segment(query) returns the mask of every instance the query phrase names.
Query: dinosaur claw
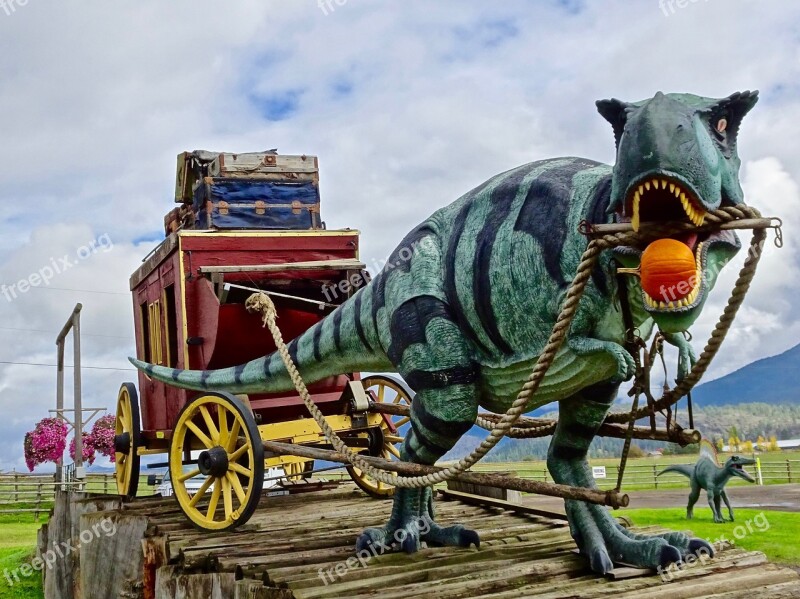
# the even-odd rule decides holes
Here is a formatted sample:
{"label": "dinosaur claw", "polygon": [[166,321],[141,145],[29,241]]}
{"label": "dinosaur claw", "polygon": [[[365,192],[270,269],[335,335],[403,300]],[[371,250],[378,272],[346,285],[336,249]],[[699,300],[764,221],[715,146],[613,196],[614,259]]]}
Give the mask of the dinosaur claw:
{"label": "dinosaur claw", "polygon": [[401,548],[405,553],[410,554],[416,553],[419,549],[419,539],[413,535],[409,534],[402,540],[401,544]]}
{"label": "dinosaur claw", "polygon": [[374,546],[379,539],[384,536],[384,531],[377,528],[367,528],[357,539],[355,548],[357,553],[365,550],[369,551],[370,547]]}
{"label": "dinosaur claw", "polygon": [[469,548],[472,544],[478,549],[480,549],[480,538],[477,532],[473,530],[468,529],[464,529],[460,532],[459,539],[459,547]]}
{"label": "dinosaur claw", "polygon": [[688,548],[690,553],[695,555],[706,554],[710,557],[714,557],[715,553],[713,546],[705,540],[697,538],[690,539]]}
{"label": "dinosaur claw", "polygon": [[682,557],[680,551],[672,545],[666,544],[661,548],[659,560],[659,565],[663,568],[665,568],[671,564],[682,561]]}
{"label": "dinosaur claw", "polygon": [[613,571],[614,567],[612,562],[607,552],[603,549],[597,548],[592,553],[590,559],[590,566],[593,571],[601,575],[605,575]]}

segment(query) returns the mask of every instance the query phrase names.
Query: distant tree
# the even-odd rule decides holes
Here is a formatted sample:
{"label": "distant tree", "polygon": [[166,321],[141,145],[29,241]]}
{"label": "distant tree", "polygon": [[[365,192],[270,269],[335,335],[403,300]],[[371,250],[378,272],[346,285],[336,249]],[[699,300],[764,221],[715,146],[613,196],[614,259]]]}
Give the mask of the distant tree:
{"label": "distant tree", "polygon": [[777,442],[777,438],[775,435],[771,435],[769,439],[768,451],[780,451],[780,447],[779,447]]}
{"label": "distant tree", "polygon": [[628,456],[631,458],[639,458],[647,456],[645,452],[642,448],[635,444],[631,444],[629,450]]}
{"label": "distant tree", "polygon": [[763,452],[767,451],[767,443],[765,439],[762,435],[759,435],[756,444],[759,450]]}
{"label": "distant tree", "polygon": [[742,451],[746,453],[753,453],[754,449],[753,443],[749,440],[745,440],[742,445]]}
{"label": "distant tree", "polygon": [[724,446],[724,442],[722,437],[718,437],[715,444],[717,450],[722,453]]}
{"label": "distant tree", "polygon": [[740,441],[738,436],[733,435],[729,437],[728,443],[730,452],[740,452]]}

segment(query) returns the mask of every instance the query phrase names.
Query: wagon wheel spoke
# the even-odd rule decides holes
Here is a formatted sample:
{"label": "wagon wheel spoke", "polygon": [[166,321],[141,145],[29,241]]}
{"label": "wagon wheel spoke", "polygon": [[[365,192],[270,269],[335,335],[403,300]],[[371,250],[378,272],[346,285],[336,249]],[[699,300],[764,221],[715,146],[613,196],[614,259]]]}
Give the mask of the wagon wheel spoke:
{"label": "wagon wheel spoke", "polygon": [[194,495],[189,502],[189,506],[193,508],[197,506],[197,505],[209,488],[213,483],[215,479],[212,477],[208,477],[203,483],[195,495]]}
{"label": "wagon wheel spoke", "polygon": [[400,443],[404,441],[404,438],[402,437],[397,436],[393,435],[385,435],[384,439],[388,443],[397,444],[395,443]]}
{"label": "wagon wheel spoke", "polygon": [[214,480],[214,486],[211,497],[209,503],[206,518],[213,521],[216,512],[220,497],[222,488],[221,487],[221,481],[217,479],[213,479],[209,476],[209,480]]}
{"label": "wagon wheel spoke", "polygon": [[246,495],[244,490],[238,477],[234,473],[229,471],[225,474],[236,495],[239,501],[240,505],[245,503]]}
{"label": "wagon wheel spoke", "polygon": [[384,385],[379,385],[378,390],[378,402],[382,403],[383,401],[384,403],[385,392],[386,386]]}
{"label": "wagon wheel spoke", "polygon": [[237,473],[247,477],[252,477],[252,470],[248,469],[241,465],[235,462],[230,461],[229,466],[229,471]]}
{"label": "wagon wheel spoke", "polygon": [[387,445],[386,447],[386,451],[395,457],[399,460],[400,458],[400,451],[393,445]]}
{"label": "wagon wheel spoke", "polygon": [[229,438],[228,421],[228,411],[222,408],[223,407],[218,407],[219,435],[218,444],[224,448],[227,448]]}
{"label": "wagon wheel spoke", "polygon": [[195,424],[191,421],[187,421],[185,424],[186,427],[193,432],[200,442],[204,445],[206,449],[211,449],[215,445],[211,439]]}
{"label": "wagon wheel spoke", "polygon": [[178,482],[184,482],[200,474],[201,472],[199,468],[192,470],[183,474],[179,477],[177,478]]}
{"label": "wagon wheel spoke", "polygon": [[240,447],[235,451],[229,454],[228,458],[231,463],[231,466],[240,459],[243,455],[249,451],[250,447],[250,443],[246,443]]}
{"label": "wagon wheel spoke", "polygon": [[130,428],[131,417],[127,405],[123,400],[120,404],[120,409],[122,413],[121,423],[123,432],[127,432]]}
{"label": "wagon wheel spoke", "polygon": [[230,519],[233,512],[232,499],[232,491],[230,482],[226,476],[220,479],[222,486],[223,501],[224,505],[225,517],[226,519]]}
{"label": "wagon wheel spoke", "polygon": [[226,450],[229,453],[233,452],[237,442],[239,434],[241,430],[241,425],[238,419],[235,419],[231,428],[229,432],[229,436],[227,441]]}
{"label": "wagon wheel spoke", "polygon": [[395,428],[399,428],[404,425],[410,421],[410,417],[404,417],[399,420],[393,423],[395,427]]}
{"label": "wagon wheel spoke", "polygon": [[[204,420],[210,436],[213,445],[217,445],[219,442],[220,434],[215,423],[206,406],[200,406],[199,410]],[[222,407],[218,407],[218,411],[222,411]]]}

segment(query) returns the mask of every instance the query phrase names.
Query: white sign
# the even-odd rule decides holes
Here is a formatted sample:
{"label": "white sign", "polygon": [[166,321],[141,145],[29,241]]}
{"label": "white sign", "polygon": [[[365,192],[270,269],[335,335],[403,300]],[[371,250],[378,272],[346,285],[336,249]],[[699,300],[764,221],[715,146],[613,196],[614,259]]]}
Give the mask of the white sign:
{"label": "white sign", "polygon": [[602,479],[606,478],[606,467],[602,466],[593,466],[592,469],[593,478],[598,479]]}

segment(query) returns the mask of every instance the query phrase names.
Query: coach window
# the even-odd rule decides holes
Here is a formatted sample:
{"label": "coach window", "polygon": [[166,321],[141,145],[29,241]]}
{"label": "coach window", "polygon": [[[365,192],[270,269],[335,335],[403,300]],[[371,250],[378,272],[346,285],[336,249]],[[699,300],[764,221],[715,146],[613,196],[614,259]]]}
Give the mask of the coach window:
{"label": "coach window", "polygon": [[174,285],[169,285],[164,289],[163,300],[163,318],[166,341],[166,360],[168,367],[177,368],[178,358],[177,325],[177,316]]}
{"label": "coach window", "polygon": [[151,362],[150,339],[150,334],[149,313],[148,304],[145,302],[140,305],[140,327],[139,336],[141,340],[141,346],[143,354],[142,359],[146,362]]}

